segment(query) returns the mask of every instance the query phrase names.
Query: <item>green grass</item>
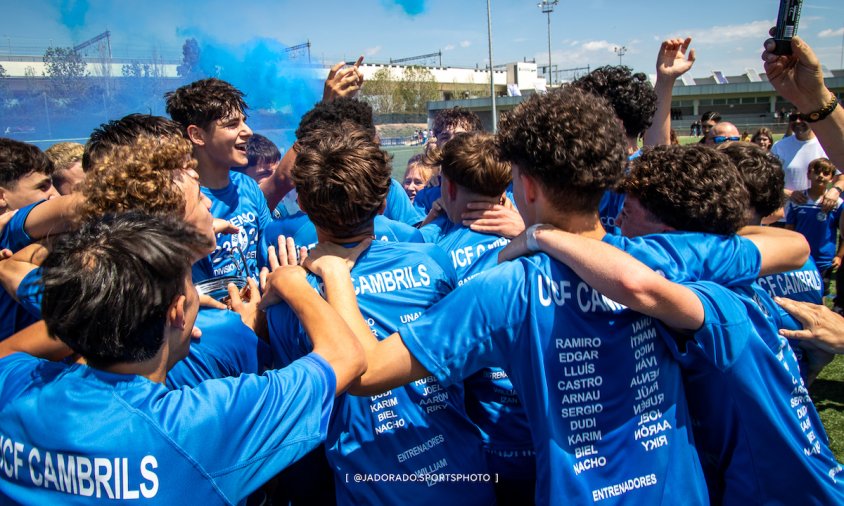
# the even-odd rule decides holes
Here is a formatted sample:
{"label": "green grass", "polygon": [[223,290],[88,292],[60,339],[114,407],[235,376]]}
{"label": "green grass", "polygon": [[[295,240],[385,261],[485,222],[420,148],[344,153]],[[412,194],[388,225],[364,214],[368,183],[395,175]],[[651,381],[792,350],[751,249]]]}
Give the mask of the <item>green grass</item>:
{"label": "green grass", "polygon": [[402,183],[408,160],[415,154],[422,152],[424,146],[404,146],[402,147],[385,147],[384,149],[393,155],[392,166],[392,177]]}

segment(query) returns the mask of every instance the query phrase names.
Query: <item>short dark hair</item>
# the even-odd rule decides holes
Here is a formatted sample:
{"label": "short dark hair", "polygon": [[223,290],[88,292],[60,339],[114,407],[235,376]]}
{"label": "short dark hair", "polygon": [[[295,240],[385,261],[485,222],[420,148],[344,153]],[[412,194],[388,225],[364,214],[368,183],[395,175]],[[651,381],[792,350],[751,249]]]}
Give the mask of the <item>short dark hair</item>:
{"label": "short dark hair", "polygon": [[626,192],[638,199],[643,207],[665,224],[678,230],[722,234],[733,234],[746,223],[748,193],[735,165],[726,154],[706,146],[697,144],[660,146],[644,149],[641,156],[632,161],[630,171],[620,186],[620,191]]}
{"label": "short dark hair", "polygon": [[0,138],[0,186],[14,188],[20,179],[31,173],[36,172],[51,176],[54,170],[54,165],[50,158],[36,146],[8,138]]}
{"label": "short dark hair", "polygon": [[385,200],[391,183],[390,155],[382,150],[366,130],[350,122],[344,122],[318,128],[299,141],[299,149],[291,176],[297,189],[300,206],[314,224],[338,237],[350,237],[360,233],[371,224]]}
{"label": "short dark hair", "polygon": [[642,73],[633,73],[629,67],[623,66],[606,66],[598,68],[571,83],[576,87],[602,97],[610,103],[617,117],[622,121],[627,136],[639,138],[651,125],[656,109],[656,94],[646,75]]}
{"label": "short dark hair", "polygon": [[281,155],[277,146],[269,139],[261,134],[254,134],[248,139],[246,148],[248,161],[248,167],[256,166],[260,163],[272,164],[277,162],[281,159]]}
{"label": "short dark hair", "polygon": [[439,137],[441,132],[448,128],[463,127],[467,132],[482,131],[483,129],[481,121],[478,115],[471,110],[458,106],[452,107],[454,108],[441,110],[437,113],[434,119],[432,128],[434,137]]}
{"label": "short dark hair", "polygon": [[702,114],[701,119],[701,123],[712,121],[717,124],[717,123],[721,122],[722,118],[720,113],[715,111],[707,111]]}
{"label": "short dark hair", "polygon": [[121,119],[102,124],[92,132],[86,144],[82,158],[83,171],[90,171],[100,155],[107,152],[111,152],[115,147],[132,145],[141,135],[157,137],[183,136],[183,132],[179,124],[160,116],[134,113],[125,116]]}
{"label": "short dark hair", "polygon": [[348,97],[340,97],[330,101],[321,101],[303,116],[295,133],[298,140],[309,135],[313,130],[347,121],[365,130],[374,139],[376,132],[371,105],[363,101]]}
{"label": "short dark hair", "polygon": [[43,316],[50,335],[58,338],[96,367],[105,367],[121,362],[136,363],[152,358],[162,347],[167,308],[177,296],[184,293],[186,280],[199,245],[208,241],[198,232],[182,222],[171,218],[153,217],[137,213],[128,213],[119,215],[110,215],[98,220],[85,223],[77,233],[63,235],[56,240],[42,266]]}
{"label": "short dark hair", "polygon": [[456,184],[463,187],[476,194],[488,196],[500,196],[512,180],[512,175],[509,163],[502,161],[495,143],[495,138],[492,134],[483,132],[462,132],[457,134],[441,149],[432,150],[431,155],[428,159],[432,164],[440,166],[442,174]]}
{"label": "short dark hair", "polygon": [[783,205],[784,197],[784,174],[781,161],[767,150],[754,144],[732,142],[716,148],[731,158],[737,169],[749,194],[749,207],[760,216],[767,216],[771,214]]}
{"label": "short dark hair", "polygon": [[180,124],[184,132],[191,125],[195,125],[206,130],[213,122],[227,117],[235,113],[245,113],[247,106],[244,100],[244,94],[228,82],[215,78],[206,78],[186,85],[165,94],[166,104],[166,110],[173,120]]}
{"label": "short dark hair", "polygon": [[834,174],[836,170],[835,166],[829,159],[824,157],[820,157],[813,160],[808,164],[808,171],[824,174]]}
{"label": "short dark hair", "polygon": [[586,212],[595,211],[604,191],[614,186],[622,175],[627,161],[626,144],[622,130],[615,120],[609,104],[601,97],[568,85],[545,94],[534,94],[502,118],[497,141],[503,160],[517,164],[522,172],[535,178],[543,185],[557,209],[563,211]]}

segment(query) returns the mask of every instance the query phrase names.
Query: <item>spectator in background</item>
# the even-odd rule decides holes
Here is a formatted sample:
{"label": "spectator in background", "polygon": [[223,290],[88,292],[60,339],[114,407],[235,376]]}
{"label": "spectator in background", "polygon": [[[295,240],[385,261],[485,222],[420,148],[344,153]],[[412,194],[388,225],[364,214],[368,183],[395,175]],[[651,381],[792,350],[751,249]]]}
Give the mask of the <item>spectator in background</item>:
{"label": "spectator in background", "polygon": [[246,148],[248,161],[247,165],[244,169],[244,173],[260,185],[262,181],[273,175],[278,166],[281,159],[281,155],[279,149],[271,140],[264,136],[259,134],[253,134],[247,142]]}
{"label": "spectator in background", "polygon": [[699,134],[703,137],[698,143],[705,143],[707,136],[709,132],[717,123],[721,122],[721,117],[720,113],[713,111],[707,111],[701,116],[700,123],[700,127]]}
{"label": "spectator in background", "polygon": [[411,202],[413,202],[418,191],[424,188],[431,178],[438,175],[439,171],[437,166],[429,163],[424,153],[419,153],[409,159],[404,176],[402,185]]}
{"label": "spectator in background", "polygon": [[44,152],[53,161],[54,169],[52,176],[53,185],[60,195],[67,195],[73,192],[75,188],[84,178],[84,173],[82,167],[82,159],[84,148],[82,144],[70,142],[62,142],[53,145]]}
{"label": "spectator in background", "polygon": [[755,132],[749,141],[758,145],[767,151],[770,151],[772,146],[774,142],[772,133],[768,128],[762,127]]}
{"label": "spectator in background", "polygon": [[736,142],[741,140],[741,134],[735,125],[726,121],[718,123],[709,130],[706,137],[704,139],[704,144],[712,146],[728,142]]}
{"label": "spectator in background", "polygon": [[680,144],[676,131],[672,128],[670,131],[670,143],[673,145],[678,145]]}

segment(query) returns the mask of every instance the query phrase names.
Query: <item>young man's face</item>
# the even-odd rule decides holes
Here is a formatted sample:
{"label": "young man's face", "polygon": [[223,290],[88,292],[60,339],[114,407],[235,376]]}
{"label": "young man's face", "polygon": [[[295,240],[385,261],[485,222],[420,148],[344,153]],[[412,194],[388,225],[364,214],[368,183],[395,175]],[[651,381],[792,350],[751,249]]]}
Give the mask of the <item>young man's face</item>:
{"label": "young man's face", "polygon": [[253,166],[247,166],[245,170],[244,169],[245,174],[254,180],[259,184],[271,176],[278,167],[280,163],[280,160],[273,163],[262,161]]}
{"label": "young man's face", "polygon": [[651,234],[665,232],[671,228],[660,221],[651,213],[645,209],[637,198],[629,194],[626,194],[623,207],[616,220],[616,226],[619,226],[622,234],[627,237],[636,237]]}
{"label": "young man's face", "polygon": [[[211,203],[210,199],[201,193],[198,174],[192,170],[185,170],[176,180],[176,184],[184,192],[185,206],[185,212],[184,216],[185,222],[194,227],[201,233],[207,237],[212,245],[216,245],[216,237],[213,228],[213,217],[210,211]],[[211,246],[211,249],[205,253],[210,254],[215,246]]]}
{"label": "young man's face", "polygon": [[204,148],[209,158],[219,165],[229,167],[244,166],[248,164],[246,145],[248,140],[252,135],[252,131],[245,122],[245,115],[241,112],[235,112],[230,116],[213,122],[205,131],[205,143]]}
{"label": "young man's face", "polygon": [[0,194],[2,194],[2,200],[5,204],[6,210],[13,210],[21,208],[39,201],[59,196],[59,194],[53,186],[50,176],[40,172],[31,172],[6,187],[0,187]]}
{"label": "young man's face", "polygon": [[446,127],[436,135],[436,144],[438,148],[442,149],[446,143],[458,133],[465,132],[467,131],[464,124],[457,124],[455,125],[451,125]]}
{"label": "young man's face", "polygon": [[72,193],[77,185],[84,179],[84,173],[82,167],[81,162],[75,162],[67,168],[62,170],[57,170],[54,174],[54,185],[60,195],[68,195]]}

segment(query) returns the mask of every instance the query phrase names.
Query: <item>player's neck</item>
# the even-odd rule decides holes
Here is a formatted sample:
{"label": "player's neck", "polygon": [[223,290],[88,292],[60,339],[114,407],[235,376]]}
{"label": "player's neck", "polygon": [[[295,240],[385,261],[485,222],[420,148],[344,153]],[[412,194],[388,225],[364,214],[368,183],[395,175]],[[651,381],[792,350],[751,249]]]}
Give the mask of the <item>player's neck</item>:
{"label": "player's neck", "polygon": [[627,155],[630,156],[637,152],[639,149],[638,142],[638,138],[636,137],[627,136]]}
{"label": "player's neck", "polygon": [[153,382],[164,384],[166,379],[167,367],[167,359],[165,355],[165,350],[166,346],[162,346],[158,353],[153,357],[147,360],[140,362],[124,362],[110,365],[101,369],[107,372],[119,374],[143,376]]}
{"label": "player's neck", "polygon": [[217,163],[209,158],[203,150],[199,149],[195,149],[194,154],[197,164],[196,170],[200,178],[200,184],[205,187],[214,190],[222,189],[226,187],[230,184],[230,167]]}
{"label": "player's neck", "polygon": [[808,196],[813,200],[817,200],[821,198],[824,194],[826,190],[825,186],[812,185],[807,191]]}
{"label": "player's neck", "polygon": [[368,226],[362,229],[361,232],[352,236],[347,236],[339,237],[328,231],[316,227],[318,242],[330,242],[341,245],[350,244],[356,244],[366,239],[374,236],[374,224],[372,221]]}
{"label": "player's neck", "polygon": [[564,231],[582,236],[600,240],[607,234],[601,223],[600,218],[597,212],[589,213],[555,213],[557,212],[539,216],[537,223],[544,223],[552,225]]}

